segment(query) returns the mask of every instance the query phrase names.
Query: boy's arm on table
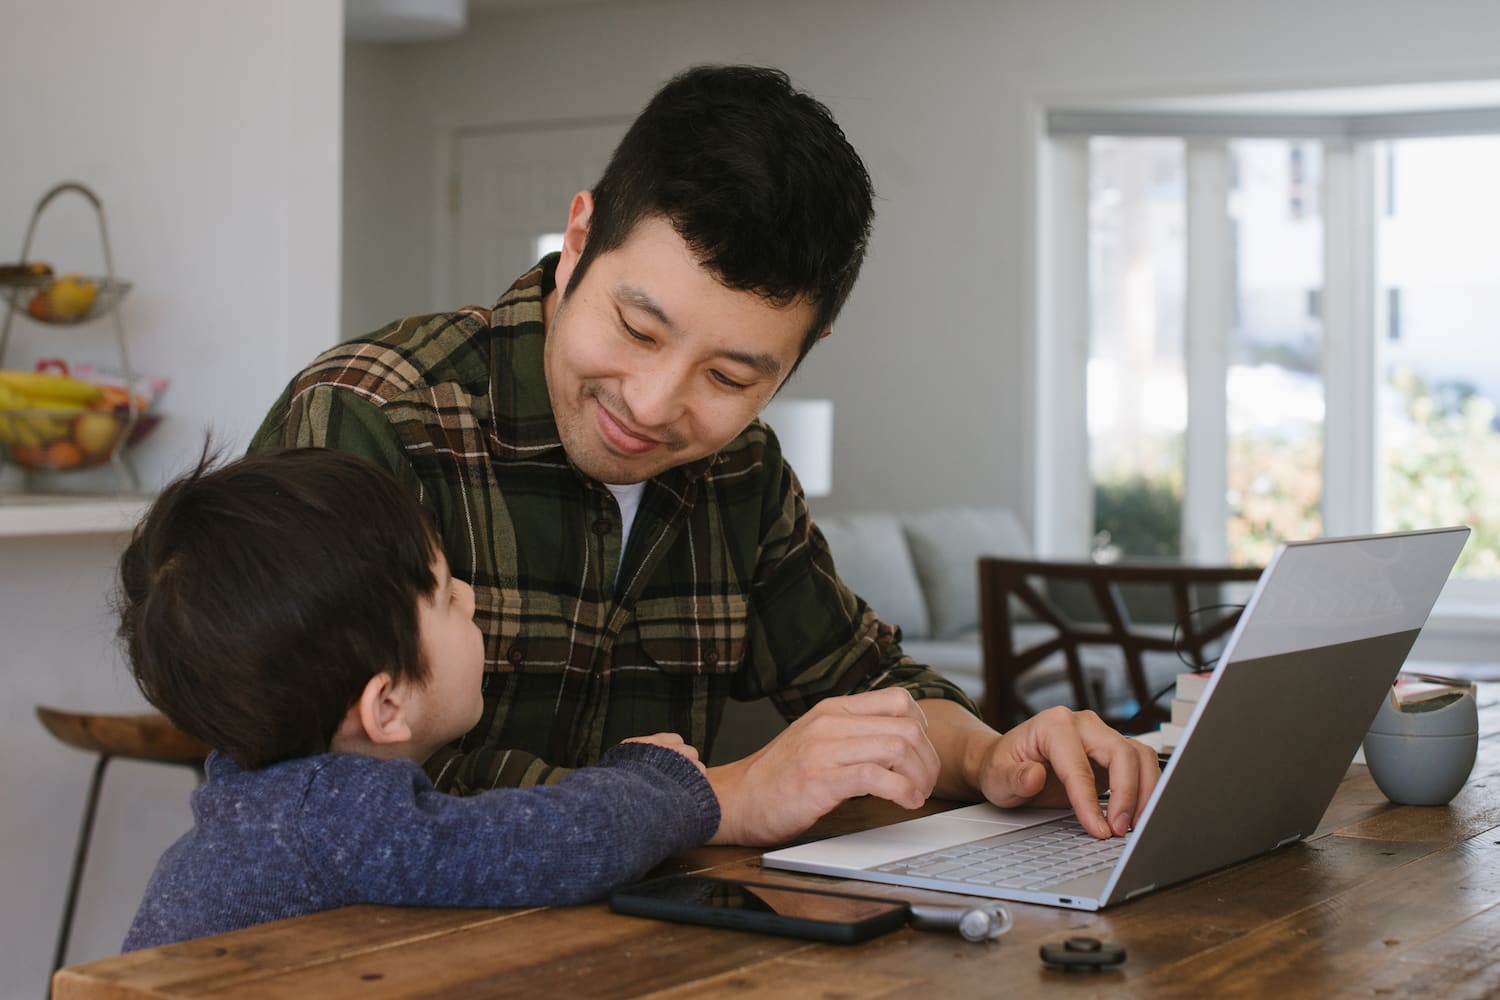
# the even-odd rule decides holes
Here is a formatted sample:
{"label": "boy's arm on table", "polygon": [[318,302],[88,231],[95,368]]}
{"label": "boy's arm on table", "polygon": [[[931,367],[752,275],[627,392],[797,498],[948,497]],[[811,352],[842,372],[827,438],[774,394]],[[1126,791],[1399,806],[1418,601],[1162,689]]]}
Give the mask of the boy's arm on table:
{"label": "boy's arm on table", "polygon": [[439,792],[411,769],[400,768],[397,781],[363,782],[359,771],[369,760],[340,754],[320,774],[303,807],[302,828],[309,853],[319,853],[319,844],[333,845],[317,868],[328,881],[331,895],[344,901],[396,905],[496,907],[573,904],[598,899],[614,886],[639,878],[670,855],[705,842],[716,830],[720,815],[714,793],[693,759],[658,745],[631,743],[610,748],[598,765],[577,769],[553,785],[521,789],[497,789],[467,798]]}

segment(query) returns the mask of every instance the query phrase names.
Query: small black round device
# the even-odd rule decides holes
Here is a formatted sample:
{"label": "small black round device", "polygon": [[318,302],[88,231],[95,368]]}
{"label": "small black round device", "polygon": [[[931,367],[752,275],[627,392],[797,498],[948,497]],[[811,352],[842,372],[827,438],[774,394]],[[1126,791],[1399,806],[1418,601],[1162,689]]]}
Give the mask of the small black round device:
{"label": "small black round device", "polygon": [[1098,938],[1080,936],[1069,938],[1065,942],[1043,944],[1040,948],[1040,956],[1046,967],[1068,971],[1098,971],[1117,968],[1125,963],[1126,953],[1124,947],[1116,944],[1101,942]]}

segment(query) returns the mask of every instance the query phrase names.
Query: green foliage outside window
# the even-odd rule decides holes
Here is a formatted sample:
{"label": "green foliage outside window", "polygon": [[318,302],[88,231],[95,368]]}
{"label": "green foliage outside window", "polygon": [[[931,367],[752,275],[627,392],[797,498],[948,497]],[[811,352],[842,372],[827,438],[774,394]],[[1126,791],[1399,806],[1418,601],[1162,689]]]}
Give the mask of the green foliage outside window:
{"label": "green foliage outside window", "polygon": [[[1467,523],[1473,532],[1456,568],[1458,574],[1471,577],[1500,577],[1500,431],[1495,404],[1466,385],[1445,383],[1430,388],[1412,372],[1397,372],[1392,380],[1403,400],[1410,427],[1385,447],[1381,457],[1384,497],[1381,530],[1408,530]],[[1230,563],[1238,565],[1264,565],[1279,541],[1321,536],[1322,442],[1315,434],[1295,435],[1234,435],[1229,442],[1229,522],[1226,529]],[[1182,498],[1180,477],[1161,475],[1113,477],[1095,483],[1095,559],[1179,559]]]}
{"label": "green foliage outside window", "polygon": [[1227,541],[1230,564],[1265,566],[1280,540],[1315,538],[1322,534],[1321,508],[1322,494],[1322,441],[1314,434],[1295,436],[1234,435],[1229,442],[1228,471],[1229,475]]}
{"label": "green foliage outside window", "polygon": [[1471,577],[1500,577],[1500,434],[1496,428],[1496,404],[1464,385],[1442,384],[1430,390],[1416,374],[1404,370],[1394,374],[1391,381],[1402,396],[1413,432],[1386,449],[1383,458],[1385,500],[1382,529],[1399,530],[1467,524],[1473,531],[1454,572]]}
{"label": "green foliage outside window", "polygon": [[1121,557],[1136,559],[1174,559],[1180,557],[1182,491],[1181,482],[1165,476],[1151,478],[1137,476],[1096,482],[1094,490],[1095,528],[1094,555],[1098,561],[1112,561]]}

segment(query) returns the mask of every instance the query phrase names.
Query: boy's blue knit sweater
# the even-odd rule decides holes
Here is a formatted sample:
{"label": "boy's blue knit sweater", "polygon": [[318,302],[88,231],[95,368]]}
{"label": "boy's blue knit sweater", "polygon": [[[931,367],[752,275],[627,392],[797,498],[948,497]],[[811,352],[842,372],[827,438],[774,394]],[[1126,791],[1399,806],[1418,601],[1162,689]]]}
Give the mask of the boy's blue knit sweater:
{"label": "boy's blue knit sweater", "polygon": [[580,903],[599,898],[613,886],[638,878],[667,857],[711,838],[720,820],[719,806],[710,785],[690,760],[672,751],[649,744],[629,743],[610,748],[597,766],[576,770],[552,786],[496,790],[464,799],[437,792],[417,764],[336,752],[292,760],[247,772],[216,751],[207,760],[207,782],[192,795],[195,827],[168,849],[156,868],[124,944],[125,951],[171,943],[268,921],[358,903],[423,906],[500,907]]}

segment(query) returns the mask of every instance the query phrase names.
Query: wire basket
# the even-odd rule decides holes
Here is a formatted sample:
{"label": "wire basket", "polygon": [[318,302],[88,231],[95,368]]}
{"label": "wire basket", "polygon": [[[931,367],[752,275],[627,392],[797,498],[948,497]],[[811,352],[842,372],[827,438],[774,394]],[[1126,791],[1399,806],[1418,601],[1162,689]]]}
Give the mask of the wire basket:
{"label": "wire basket", "polygon": [[[71,325],[83,323],[107,314],[116,307],[132,287],[130,282],[95,276],[68,275],[61,278],[46,277],[21,281],[12,280],[5,282],[5,294],[14,310],[25,312],[32,320],[53,325]],[[85,289],[87,293],[74,293],[69,302],[63,303],[61,309],[55,302],[54,287],[57,283],[77,278],[77,285]]]}
{"label": "wire basket", "polygon": [[119,452],[139,442],[159,424],[162,416],[154,409],[168,383],[165,379],[136,378],[130,386],[122,373],[81,363],[68,372],[75,378],[92,383],[101,390],[98,399],[66,405],[11,406],[0,408],[0,459],[31,471],[65,471],[93,468],[111,461]]}

